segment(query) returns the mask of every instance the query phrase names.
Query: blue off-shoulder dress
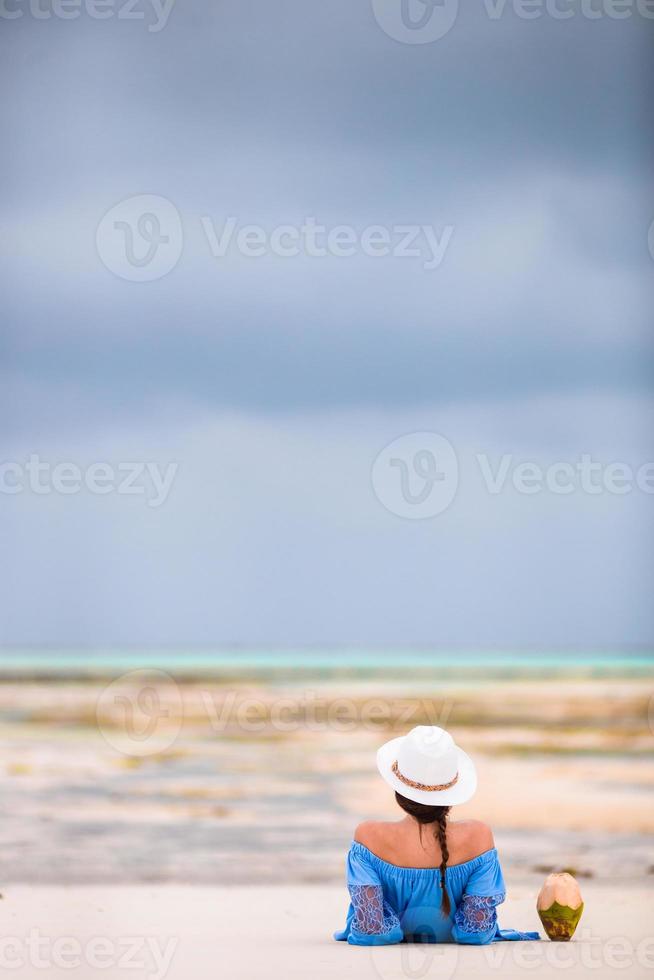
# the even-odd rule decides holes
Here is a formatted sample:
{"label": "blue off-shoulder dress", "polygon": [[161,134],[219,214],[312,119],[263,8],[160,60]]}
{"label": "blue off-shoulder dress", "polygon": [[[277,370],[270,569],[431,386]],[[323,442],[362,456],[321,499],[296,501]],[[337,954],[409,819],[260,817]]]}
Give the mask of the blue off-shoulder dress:
{"label": "blue off-shoulder dress", "polygon": [[481,945],[502,940],[536,940],[540,938],[538,932],[520,932],[498,928],[496,908],[505,898],[505,885],[496,849],[491,849],[464,863],[447,867],[446,886],[451,901],[451,913],[448,917],[442,916],[442,893],[439,869],[420,869],[399,867],[381,859],[360,843],[353,841],[347,859],[347,884],[351,899],[345,929],[334,934],[334,939],[356,945],[379,945],[412,942],[456,943]]}

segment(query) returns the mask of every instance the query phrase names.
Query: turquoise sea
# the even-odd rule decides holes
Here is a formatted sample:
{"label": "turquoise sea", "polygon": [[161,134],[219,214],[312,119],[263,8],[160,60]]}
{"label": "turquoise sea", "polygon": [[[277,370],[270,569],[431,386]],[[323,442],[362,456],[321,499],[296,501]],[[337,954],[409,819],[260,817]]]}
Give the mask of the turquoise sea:
{"label": "turquoise sea", "polygon": [[101,674],[140,668],[161,669],[182,674],[294,673],[327,673],[349,671],[360,673],[392,672],[409,668],[442,674],[499,674],[517,676],[549,676],[563,674],[590,676],[650,676],[654,671],[654,652],[588,651],[474,651],[410,649],[340,648],[273,649],[147,649],[7,649],[0,652],[0,673],[79,673]]}

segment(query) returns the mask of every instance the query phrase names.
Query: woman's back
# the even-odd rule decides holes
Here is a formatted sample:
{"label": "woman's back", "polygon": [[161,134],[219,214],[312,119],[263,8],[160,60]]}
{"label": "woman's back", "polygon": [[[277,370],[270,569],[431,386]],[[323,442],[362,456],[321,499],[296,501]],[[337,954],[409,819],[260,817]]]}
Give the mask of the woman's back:
{"label": "woman's back", "polygon": [[347,881],[351,899],[345,929],[335,934],[335,938],[356,945],[380,945],[405,941],[483,943],[506,939],[538,938],[537,933],[520,933],[498,929],[495,908],[505,900],[505,886],[491,830],[480,821],[449,821],[451,806],[469,800],[477,786],[473,763],[447,732],[437,727],[418,726],[406,735],[386,742],[377,753],[377,766],[382,777],[395,792],[396,802],[406,815],[398,822],[369,821],[359,825],[347,858]]}

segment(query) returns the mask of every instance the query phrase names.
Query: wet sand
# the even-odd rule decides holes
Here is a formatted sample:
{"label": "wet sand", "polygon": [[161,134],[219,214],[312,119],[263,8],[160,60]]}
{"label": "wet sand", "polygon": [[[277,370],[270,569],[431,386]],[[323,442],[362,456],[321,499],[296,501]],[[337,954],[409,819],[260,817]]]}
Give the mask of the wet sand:
{"label": "wet sand", "polygon": [[[285,673],[267,676],[182,678],[171,683],[149,674],[116,693],[105,678],[4,679],[0,684],[0,733],[4,749],[0,775],[0,841],[3,881],[57,884],[159,882],[258,884],[336,882],[342,879],[343,860],[354,826],[364,817],[393,818],[396,804],[374,769],[377,745],[417,723],[445,723],[476,760],[480,776],[477,798],[454,815],[479,817],[492,823],[507,874],[534,887],[547,869],[569,867],[587,879],[652,882],[654,818],[650,679],[645,677],[497,678],[444,678],[417,671],[411,676]],[[146,732],[155,706],[153,737],[133,740],[125,729],[126,703],[140,732]]]}

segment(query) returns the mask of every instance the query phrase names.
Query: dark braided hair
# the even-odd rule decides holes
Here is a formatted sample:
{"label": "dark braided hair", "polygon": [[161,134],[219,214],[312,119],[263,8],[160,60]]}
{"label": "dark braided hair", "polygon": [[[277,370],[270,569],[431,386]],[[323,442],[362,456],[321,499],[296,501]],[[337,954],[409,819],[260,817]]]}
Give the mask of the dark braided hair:
{"label": "dark braided hair", "polygon": [[398,805],[418,822],[420,838],[422,841],[422,825],[436,825],[434,829],[435,836],[438,841],[441,853],[440,877],[442,892],[442,913],[444,917],[449,917],[451,910],[451,905],[446,886],[446,870],[449,857],[446,835],[446,824],[448,814],[451,808],[446,806],[431,806],[415,802],[404,797],[396,791],[395,796]]}

